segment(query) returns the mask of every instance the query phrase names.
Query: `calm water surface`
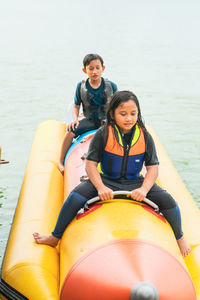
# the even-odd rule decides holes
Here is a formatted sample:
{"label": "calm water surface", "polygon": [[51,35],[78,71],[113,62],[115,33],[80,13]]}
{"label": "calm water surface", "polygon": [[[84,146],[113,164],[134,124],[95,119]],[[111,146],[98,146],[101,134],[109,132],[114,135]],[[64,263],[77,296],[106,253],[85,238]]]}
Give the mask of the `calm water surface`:
{"label": "calm water surface", "polygon": [[113,0],[104,0],[100,2],[76,0],[72,1],[60,0],[56,1],[50,0],[0,0],[0,139],[0,145],[2,149],[2,158],[10,160],[10,164],[0,166],[0,264],[2,259],[19,194],[35,131],[40,122],[49,119],[55,119],[66,122],[71,116],[70,108],[72,103],[76,84],[80,80],[85,77],[81,70],[84,55],[91,52],[96,52],[103,56],[106,67],[104,76],[114,81],[118,84],[119,89],[128,89],[135,92],[140,101],[145,121],[154,128],[188,189],[199,206],[200,202],[199,182],[200,158],[200,114],[200,41],[199,37],[200,21],[199,15],[200,7],[200,2],[193,0],[188,1],[170,0],[164,3],[156,0],[125,0],[119,3]]}

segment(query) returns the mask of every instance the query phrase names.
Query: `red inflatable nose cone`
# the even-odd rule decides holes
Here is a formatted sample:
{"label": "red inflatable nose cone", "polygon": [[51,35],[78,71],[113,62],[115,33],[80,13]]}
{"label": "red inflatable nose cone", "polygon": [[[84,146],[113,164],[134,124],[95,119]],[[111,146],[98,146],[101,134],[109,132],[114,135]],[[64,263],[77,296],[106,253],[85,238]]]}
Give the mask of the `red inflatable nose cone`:
{"label": "red inflatable nose cone", "polygon": [[123,240],[118,240],[102,245],[81,258],[72,268],[64,280],[60,297],[61,300],[124,300],[135,300],[139,299],[152,300],[168,300],[173,300],[177,299],[186,300],[196,300],[194,287],[191,279],[187,271],[179,261],[169,253],[163,249],[151,243],[139,240],[129,239]]}

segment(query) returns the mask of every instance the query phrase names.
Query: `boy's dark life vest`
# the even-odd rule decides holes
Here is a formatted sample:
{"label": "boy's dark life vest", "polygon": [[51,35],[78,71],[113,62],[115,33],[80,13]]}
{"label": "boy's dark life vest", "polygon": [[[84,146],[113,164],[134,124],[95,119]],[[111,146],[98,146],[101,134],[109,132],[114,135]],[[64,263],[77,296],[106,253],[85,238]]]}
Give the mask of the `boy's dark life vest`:
{"label": "boy's dark life vest", "polygon": [[113,179],[118,179],[122,177],[129,179],[135,179],[140,177],[143,164],[144,160],[145,148],[145,140],[143,131],[140,126],[136,123],[130,143],[125,149],[120,131],[116,125],[113,126],[111,125],[108,126],[108,136],[105,148],[104,149],[102,157],[102,161],[99,163],[98,168],[99,172]]}
{"label": "boy's dark life vest", "polygon": [[95,105],[92,100],[93,96],[88,90],[86,86],[86,82],[84,79],[81,83],[80,92],[81,99],[83,104],[83,112],[85,117],[90,120],[94,120],[94,112],[96,116],[97,115],[99,120],[104,120],[105,118],[105,107],[109,96],[110,97],[113,93],[113,89],[111,83],[106,79],[102,78],[102,79],[104,82],[104,91],[102,96],[103,100],[103,104],[101,105]]}

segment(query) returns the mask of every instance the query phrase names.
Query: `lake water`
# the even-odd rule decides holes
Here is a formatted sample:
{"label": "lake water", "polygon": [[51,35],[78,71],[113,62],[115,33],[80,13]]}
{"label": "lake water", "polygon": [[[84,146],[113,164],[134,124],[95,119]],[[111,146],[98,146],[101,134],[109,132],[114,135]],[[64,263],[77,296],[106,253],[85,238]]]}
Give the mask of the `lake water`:
{"label": "lake water", "polygon": [[199,82],[200,74],[200,20],[199,16],[200,4],[199,0],[171,0],[167,1],[147,0],[126,0],[118,2],[113,0],[103,0],[96,2],[89,0],[56,0],[0,0],[0,145],[2,149],[2,158],[11,161],[6,165],[0,165],[0,263],[1,263],[19,194],[35,131],[38,125],[46,119],[55,119],[66,122],[71,118],[71,107],[77,82],[85,78],[82,69],[82,60],[85,54],[94,52],[102,55],[106,68],[103,76],[117,83],[119,89],[130,89],[139,97],[144,118],[147,124],[154,128],[188,189],[199,206],[200,202],[199,182],[200,158],[200,86]]}

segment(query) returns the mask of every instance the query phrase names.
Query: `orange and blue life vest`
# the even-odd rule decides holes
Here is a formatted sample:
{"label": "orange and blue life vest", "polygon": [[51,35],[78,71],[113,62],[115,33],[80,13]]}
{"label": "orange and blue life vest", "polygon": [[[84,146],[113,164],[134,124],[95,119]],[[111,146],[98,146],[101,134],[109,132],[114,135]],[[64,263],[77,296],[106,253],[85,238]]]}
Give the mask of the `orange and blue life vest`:
{"label": "orange and blue life vest", "polygon": [[102,159],[98,167],[99,172],[113,179],[119,179],[120,177],[124,177],[127,179],[135,179],[139,177],[141,172],[144,160],[145,150],[145,140],[143,131],[141,127],[136,123],[130,143],[125,148],[124,146],[121,134],[117,126],[108,125],[108,136],[105,148],[102,155]]}

